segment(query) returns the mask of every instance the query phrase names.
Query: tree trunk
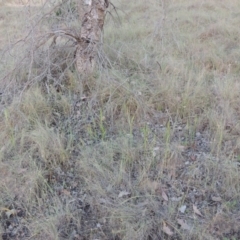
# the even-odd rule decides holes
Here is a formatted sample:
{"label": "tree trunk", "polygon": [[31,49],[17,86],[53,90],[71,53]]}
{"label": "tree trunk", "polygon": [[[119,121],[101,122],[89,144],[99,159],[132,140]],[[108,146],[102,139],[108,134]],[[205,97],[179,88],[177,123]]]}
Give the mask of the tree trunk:
{"label": "tree trunk", "polygon": [[104,24],[105,12],[108,6],[108,0],[80,0],[79,8],[81,21],[82,23],[80,35],[80,40],[77,47],[76,56],[76,63],[77,69],[80,74],[88,74],[93,72],[95,66],[97,55],[97,49],[101,41],[101,37]]}

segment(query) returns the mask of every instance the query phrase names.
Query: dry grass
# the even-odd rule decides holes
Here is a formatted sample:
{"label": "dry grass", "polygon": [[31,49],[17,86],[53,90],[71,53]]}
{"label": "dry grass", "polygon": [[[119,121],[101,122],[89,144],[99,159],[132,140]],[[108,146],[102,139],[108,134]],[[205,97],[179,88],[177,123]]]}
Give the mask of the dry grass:
{"label": "dry grass", "polygon": [[[74,46],[63,36],[58,37],[56,46],[52,47],[52,42],[45,33],[58,21],[62,22],[56,27],[69,28],[73,32],[80,28],[74,19],[70,18],[71,14],[78,16],[73,6],[56,10],[58,15],[50,14],[40,21],[34,9],[31,16],[35,31],[12,49],[12,55],[8,55],[6,38],[2,38],[1,82],[0,149],[0,218],[2,239],[148,239],[200,239],[240,239],[240,170],[240,85],[239,81],[240,63],[239,31],[240,15],[240,1],[200,1],[196,0],[166,1],[131,1],[123,0],[113,2],[118,8],[118,17],[112,10],[115,20],[108,14],[104,34],[105,41],[100,53],[100,67],[93,76],[79,77],[74,69],[73,58]],[[0,21],[9,22],[8,27],[1,23],[0,31],[8,31],[9,39],[15,36],[21,37],[26,32],[17,30],[26,26],[24,18],[19,18],[15,8],[7,6],[0,9]],[[39,48],[39,39],[45,43]],[[22,57],[21,65],[16,65]],[[49,6],[41,11],[48,11]]]}

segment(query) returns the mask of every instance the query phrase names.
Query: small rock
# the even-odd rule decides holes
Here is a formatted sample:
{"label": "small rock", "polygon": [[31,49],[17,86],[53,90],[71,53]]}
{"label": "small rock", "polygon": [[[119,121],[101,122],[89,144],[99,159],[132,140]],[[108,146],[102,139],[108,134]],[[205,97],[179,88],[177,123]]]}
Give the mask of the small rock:
{"label": "small rock", "polygon": [[196,135],[197,138],[201,137],[201,133],[199,132],[197,132]]}
{"label": "small rock", "polygon": [[172,197],[171,200],[177,202],[181,201],[182,199],[182,197]]}
{"label": "small rock", "polygon": [[9,225],[8,228],[11,232],[13,228],[13,226],[11,225]]}
{"label": "small rock", "polygon": [[160,148],[159,147],[155,147],[155,149],[154,147],[152,153],[153,157],[156,157],[157,156],[157,152],[158,152]]}
{"label": "small rock", "polygon": [[222,201],[221,197],[217,197],[213,196],[211,197],[212,201],[217,202],[221,202]]}
{"label": "small rock", "polygon": [[101,228],[101,224],[99,223],[97,223],[97,228]]}
{"label": "small rock", "polygon": [[182,127],[180,126],[176,129],[178,129],[178,131],[182,131]]}
{"label": "small rock", "polygon": [[120,198],[125,197],[130,195],[130,193],[126,191],[121,191],[118,196]]}
{"label": "small rock", "polygon": [[185,213],[186,207],[186,205],[181,206],[178,210],[182,213]]}

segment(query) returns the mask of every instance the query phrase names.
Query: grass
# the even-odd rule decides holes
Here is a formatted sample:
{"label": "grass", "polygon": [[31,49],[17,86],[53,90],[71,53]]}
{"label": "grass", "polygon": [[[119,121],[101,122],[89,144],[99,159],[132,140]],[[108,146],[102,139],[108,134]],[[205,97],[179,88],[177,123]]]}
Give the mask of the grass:
{"label": "grass", "polygon": [[[229,2],[188,0],[174,1],[123,1],[113,1],[118,8],[118,16],[107,15],[104,31],[104,45],[100,52],[100,68],[91,76],[79,77],[71,63],[74,49],[62,38],[58,38],[57,46],[52,49],[50,40],[37,49],[39,36],[56,22],[70,19],[64,9],[63,19],[51,14],[36,22],[34,9],[30,18],[37,30],[22,42],[12,46],[5,38],[1,39],[2,58],[0,67],[1,71],[0,140],[0,218],[2,239],[189,239],[239,239],[240,187],[239,161],[240,151],[239,133],[240,129],[239,39],[240,3],[236,1]],[[26,32],[17,30],[28,26],[23,18],[18,18],[17,12],[25,9],[2,5],[0,12],[0,31],[8,33],[9,40]],[[75,30],[79,27],[74,19],[66,23]],[[1,16],[4,22],[11,21],[9,27],[1,23]],[[13,59],[5,49],[10,46]],[[34,49],[30,55],[25,49]],[[48,5],[42,11],[49,11]],[[18,66],[19,59],[24,59]]]}

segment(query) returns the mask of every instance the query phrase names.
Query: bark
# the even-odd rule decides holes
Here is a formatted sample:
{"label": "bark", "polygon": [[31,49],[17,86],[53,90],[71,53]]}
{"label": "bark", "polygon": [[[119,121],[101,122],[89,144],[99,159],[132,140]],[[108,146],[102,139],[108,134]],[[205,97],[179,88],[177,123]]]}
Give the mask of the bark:
{"label": "bark", "polygon": [[96,61],[97,55],[97,51],[98,47],[101,42],[103,27],[104,26],[105,12],[108,6],[108,0],[79,0],[80,2],[79,8],[82,25],[80,35],[80,40],[77,47],[76,56],[76,63],[77,69],[80,74],[87,74],[91,73],[94,69]]}

